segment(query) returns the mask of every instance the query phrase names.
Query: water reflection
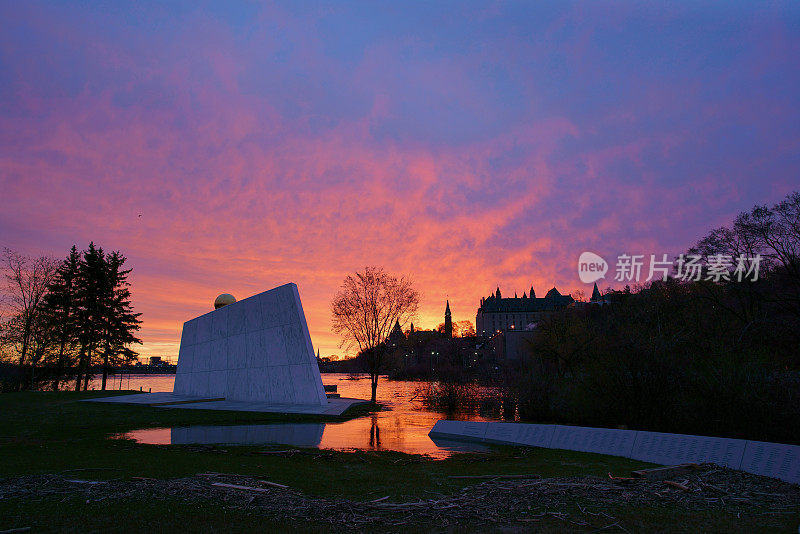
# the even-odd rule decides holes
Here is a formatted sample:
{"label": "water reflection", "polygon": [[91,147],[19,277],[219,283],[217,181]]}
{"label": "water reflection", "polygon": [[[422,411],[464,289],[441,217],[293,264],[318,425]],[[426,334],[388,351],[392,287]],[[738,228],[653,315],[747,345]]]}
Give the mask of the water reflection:
{"label": "water reflection", "polygon": [[277,444],[298,447],[314,447],[337,450],[389,450],[417,454],[423,454],[436,458],[444,458],[455,452],[481,452],[490,450],[487,446],[446,440],[432,440],[427,434],[431,426],[416,424],[404,427],[394,418],[381,417],[381,412],[361,418],[341,423],[296,423],[253,425],[203,426],[144,429],[131,432],[114,437],[132,439],[140,443],[165,445],[176,444],[272,445]]}
{"label": "water reflection", "polygon": [[318,447],[323,436],[324,424],[318,423],[309,423],[305,424],[280,424],[256,425],[171,427],[171,444],[212,444],[221,443],[228,444],[251,445],[278,443],[300,447]]}
{"label": "water reflection", "polygon": [[[378,390],[378,399],[387,409],[367,416],[339,423],[307,423],[285,424],[182,427],[139,430],[123,435],[142,443],[155,444],[238,444],[245,445],[280,444],[299,447],[316,447],[339,450],[365,449],[370,450],[388,450],[427,455],[438,458],[446,457],[454,452],[475,451],[487,451],[487,447],[475,444],[431,440],[428,433],[437,420],[445,418],[482,419],[477,413],[446,414],[424,407],[418,392],[425,382],[388,381],[381,380]],[[369,398],[370,392],[369,380],[352,380],[351,376],[343,374],[322,374],[323,383],[327,385],[336,384],[342,397]],[[143,376],[132,381],[132,389],[142,386],[145,391],[151,388],[155,391],[171,391],[173,377]]]}
{"label": "water reflection", "polygon": [[378,420],[377,415],[373,414],[370,418],[371,421],[370,438],[369,444],[371,448],[375,448],[380,449],[381,444],[380,441],[380,430],[378,424]]}

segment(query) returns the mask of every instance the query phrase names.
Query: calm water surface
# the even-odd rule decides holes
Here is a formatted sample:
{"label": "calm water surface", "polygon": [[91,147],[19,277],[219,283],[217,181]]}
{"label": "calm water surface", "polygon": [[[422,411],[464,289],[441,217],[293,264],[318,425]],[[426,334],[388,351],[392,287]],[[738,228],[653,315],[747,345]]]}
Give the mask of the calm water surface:
{"label": "calm water surface", "polygon": [[[447,415],[426,408],[420,400],[419,389],[426,386],[426,382],[390,381],[381,379],[377,393],[378,400],[387,410],[341,423],[312,423],[253,425],[203,426],[146,429],[130,432],[119,436],[150,444],[240,444],[245,445],[278,444],[339,450],[388,450],[427,455],[436,458],[446,457],[455,452],[477,452],[490,450],[486,447],[476,444],[432,440],[427,434],[438,419],[459,419],[484,420],[478,414]],[[357,380],[350,379],[350,375],[329,373],[321,375],[324,385],[336,385],[342,397],[370,399],[370,384],[367,377]],[[122,388],[155,392],[172,391],[174,375],[132,375],[122,377]],[[114,388],[119,389],[119,377]],[[99,389],[99,383],[92,384]]]}

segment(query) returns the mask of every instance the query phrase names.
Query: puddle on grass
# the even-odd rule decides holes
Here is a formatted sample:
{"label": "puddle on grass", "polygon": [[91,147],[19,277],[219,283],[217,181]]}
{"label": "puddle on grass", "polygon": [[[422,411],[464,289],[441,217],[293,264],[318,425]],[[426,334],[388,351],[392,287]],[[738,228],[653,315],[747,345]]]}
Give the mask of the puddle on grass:
{"label": "puddle on grass", "polygon": [[[491,448],[480,444],[437,439],[435,443],[427,434],[439,419],[449,418],[446,414],[428,409],[422,404],[418,391],[426,382],[394,381],[382,380],[378,388],[378,399],[387,409],[367,416],[342,422],[328,423],[292,423],[221,426],[195,426],[136,430],[113,437],[131,439],[144,444],[202,444],[261,445],[278,444],[299,447],[313,447],[338,450],[387,450],[426,455],[436,458],[444,458],[458,452],[486,452]],[[343,374],[322,374],[324,385],[337,385],[338,391],[343,397],[370,398],[370,381]],[[171,391],[173,375],[169,382],[143,383],[144,390]],[[481,416],[475,413],[460,413],[457,418],[482,420]],[[134,386],[143,385],[135,381]]]}
{"label": "puddle on grass", "polygon": [[139,443],[165,445],[188,444],[263,445],[278,444],[297,447],[342,450],[388,450],[414,454],[422,454],[439,459],[461,452],[488,452],[490,448],[481,444],[429,438],[428,433],[434,422],[422,425],[417,422],[403,426],[391,423],[394,418],[384,417],[381,413],[340,423],[291,423],[213,426],[195,426],[143,429],[113,436],[113,438],[132,439]]}

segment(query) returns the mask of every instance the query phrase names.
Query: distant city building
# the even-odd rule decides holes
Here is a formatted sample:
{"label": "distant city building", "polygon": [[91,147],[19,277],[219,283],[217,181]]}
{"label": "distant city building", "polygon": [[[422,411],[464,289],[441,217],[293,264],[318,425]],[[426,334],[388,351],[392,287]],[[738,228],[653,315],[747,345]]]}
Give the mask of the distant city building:
{"label": "distant city building", "polygon": [[476,315],[476,333],[481,336],[491,335],[499,331],[532,329],[539,320],[546,314],[574,303],[574,299],[568,295],[563,295],[554,287],[548,291],[544,298],[536,298],[533,286],[530,290],[530,296],[524,292],[522,297],[502,298],[499,286],[495,293],[487,298],[482,298],[481,303]]}

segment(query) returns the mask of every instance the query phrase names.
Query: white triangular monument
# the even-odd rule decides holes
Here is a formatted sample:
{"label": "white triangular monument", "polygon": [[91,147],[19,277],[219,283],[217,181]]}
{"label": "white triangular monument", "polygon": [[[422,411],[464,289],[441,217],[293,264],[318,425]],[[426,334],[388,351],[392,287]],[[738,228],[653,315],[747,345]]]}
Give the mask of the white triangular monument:
{"label": "white triangular monument", "polygon": [[228,304],[184,323],[173,393],[192,397],[223,398],[227,400],[292,405],[328,405],[297,286],[292,282],[244,299]]}

